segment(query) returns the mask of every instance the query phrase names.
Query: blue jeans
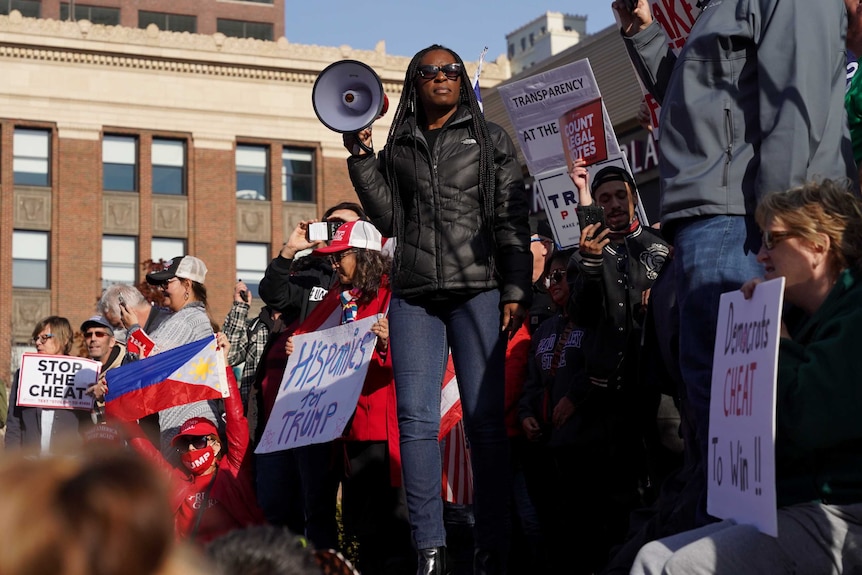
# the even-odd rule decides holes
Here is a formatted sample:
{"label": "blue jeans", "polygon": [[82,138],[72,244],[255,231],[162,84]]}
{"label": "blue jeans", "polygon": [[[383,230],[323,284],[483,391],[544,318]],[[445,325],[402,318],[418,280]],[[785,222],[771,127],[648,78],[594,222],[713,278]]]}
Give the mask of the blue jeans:
{"label": "blue jeans", "polygon": [[390,325],[393,367],[396,388],[402,464],[409,516],[416,549],[426,549],[445,545],[446,537],[443,520],[441,455],[438,444],[441,390],[449,346],[453,356],[467,436],[471,450],[474,487],[475,537],[477,548],[505,552],[509,540],[511,479],[508,442],[504,425],[504,367],[506,340],[500,330],[499,291],[490,290],[471,297],[451,298],[446,301],[415,303],[393,296],[390,307]]}
{"label": "blue jeans", "polygon": [[755,258],[761,243],[758,227],[751,216],[713,216],[686,220],[677,225],[675,231],[673,261],[679,309],[679,349],[680,369],[684,386],[681,411],[690,420],[684,423],[686,464],[697,467],[696,483],[703,482],[700,490],[697,523],[703,524],[709,521],[706,511],[706,485],[710,397],[715,338],[720,297],[722,293],[739,289],[744,282],[754,277],[762,277],[764,270]]}

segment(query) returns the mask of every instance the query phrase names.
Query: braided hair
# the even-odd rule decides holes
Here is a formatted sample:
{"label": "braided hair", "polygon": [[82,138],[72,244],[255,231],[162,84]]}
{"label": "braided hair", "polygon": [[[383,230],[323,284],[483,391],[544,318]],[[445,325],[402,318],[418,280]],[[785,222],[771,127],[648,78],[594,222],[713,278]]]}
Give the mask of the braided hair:
{"label": "braided hair", "polygon": [[[393,145],[396,137],[401,128],[412,115],[418,127],[424,127],[427,123],[424,108],[418,98],[416,86],[420,62],[427,53],[438,50],[447,51],[461,66],[461,76],[459,106],[465,106],[470,110],[473,134],[480,148],[478,184],[481,209],[482,233],[486,234],[489,245],[494,245],[494,227],[496,179],[496,170],[494,160],[494,145],[490,138],[488,126],[471,85],[462,59],[457,53],[439,44],[433,44],[415,54],[408,66],[405,77],[402,94],[386,141],[386,153],[382,154],[386,180],[392,192],[395,235],[399,239],[404,237],[405,228],[403,207],[394,165]],[[402,241],[396,244],[394,269],[400,269],[402,247]],[[418,152],[414,138],[414,179],[418,182],[418,168],[416,164]],[[492,266],[488,266],[488,277],[493,274]]]}

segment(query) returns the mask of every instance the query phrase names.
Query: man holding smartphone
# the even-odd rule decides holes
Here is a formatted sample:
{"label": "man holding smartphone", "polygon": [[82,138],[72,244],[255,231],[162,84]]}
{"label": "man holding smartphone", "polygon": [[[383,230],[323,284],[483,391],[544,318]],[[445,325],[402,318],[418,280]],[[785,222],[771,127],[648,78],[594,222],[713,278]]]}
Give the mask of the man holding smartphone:
{"label": "man holding smartphone", "polygon": [[[630,511],[643,504],[641,494],[648,483],[645,438],[654,425],[660,390],[645,386],[640,373],[641,337],[649,292],[669,254],[669,246],[656,231],[641,225],[637,213],[637,188],[629,172],[614,165],[597,172],[592,185],[583,160],[578,159],[569,173],[579,193],[578,215],[581,226],[580,245],[569,264],[567,278],[570,287],[569,316],[576,325],[586,330],[583,347],[586,360],[587,382],[577,409],[585,413],[605,413],[604,426],[591,441],[589,469],[598,476],[595,485],[605,493],[583,503],[585,513],[605,519],[597,528],[603,538],[595,546],[605,552],[614,545],[621,543],[627,530]],[[591,505],[601,505],[601,513],[586,508]]]}

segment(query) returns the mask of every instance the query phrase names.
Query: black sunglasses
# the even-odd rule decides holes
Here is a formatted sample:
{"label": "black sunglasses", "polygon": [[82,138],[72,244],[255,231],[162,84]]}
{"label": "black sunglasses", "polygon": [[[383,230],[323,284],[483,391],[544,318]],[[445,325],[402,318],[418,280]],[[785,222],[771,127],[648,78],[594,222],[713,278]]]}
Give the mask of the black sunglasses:
{"label": "black sunglasses", "polygon": [[188,451],[190,447],[194,447],[197,450],[204,449],[208,444],[211,436],[202,436],[196,437],[190,436],[179,441],[178,449],[185,451]]}
{"label": "black sunglasses", "polygon": [[551,284],[556,284],[562,282],[566,277],[566,271],[562,270],[556,270],[550,274],[549,278]]}
{"label": "black sunglasses", "polygon": [[425,79],[432,79],[437,77],[438,73],[442,71],[445,76],[448,80],[456,80],[460,78],[462,67],[461,63],[451,63],[443,66],[431,65],[419,65],[417,68],[417,73],[420,78]]}

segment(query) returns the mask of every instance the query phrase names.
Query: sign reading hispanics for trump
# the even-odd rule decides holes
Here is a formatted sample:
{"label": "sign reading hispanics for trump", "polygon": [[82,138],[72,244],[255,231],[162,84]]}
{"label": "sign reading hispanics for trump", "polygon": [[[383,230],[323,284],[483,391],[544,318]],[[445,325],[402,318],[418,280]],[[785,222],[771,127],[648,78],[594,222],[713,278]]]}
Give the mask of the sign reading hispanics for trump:
{"label": "sign reading hispanics for trump", "polygon": [[22,406],[55,409],[77,409],[92,410],[93,398],[85,394],[87,388],[96,383],[101,367],[101,362],[79,357],[25,353],[22,357],[18,385],[17,405]]}
{"label": "sign reading hispanics for trump", "polygon": [[365,379],[376,342],[376,335],[369,330],[377,320],[376,315],[357,321],[310,333],[292,336],[294,349],[285,369],[274,406],[258,447],[256,453],[269,453],[332,440],[340,436],[355,410]]}
{"label": "sign reading hispanics for trump", "polygon": [[740,290],[721,295],[714,355],[710,405],[708,472],[708,512],[713,516],[753,525],[766,534],[777,536],[777,520],[775,474],[775,415],[778,351],[784,283],[783,277],[757,285],[751,300],[745,300]]}

